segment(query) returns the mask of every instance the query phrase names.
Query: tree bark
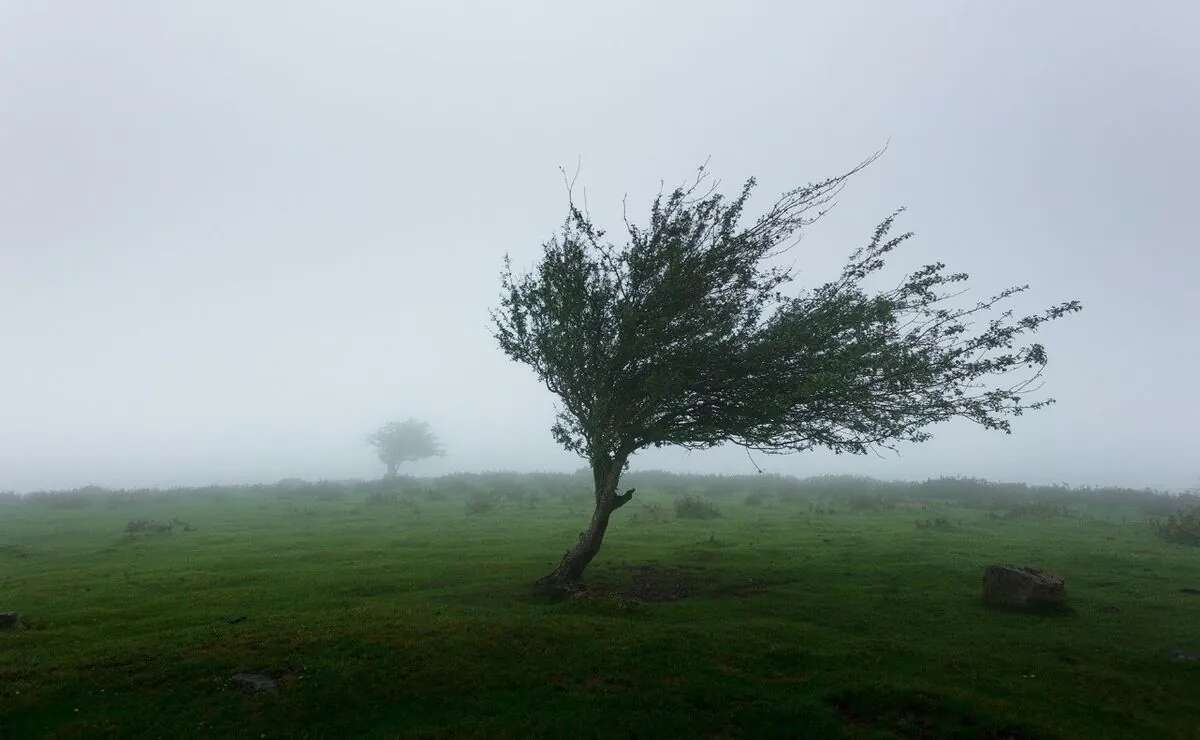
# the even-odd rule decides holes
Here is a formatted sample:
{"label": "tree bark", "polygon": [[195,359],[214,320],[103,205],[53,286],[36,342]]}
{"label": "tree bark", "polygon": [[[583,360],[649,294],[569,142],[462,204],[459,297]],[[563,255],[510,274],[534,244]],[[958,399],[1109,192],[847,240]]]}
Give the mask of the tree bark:
{"label": "tree bark", "polygon": [[631,499],[633,490],[619,496],[616,492],[624,465],[623,459],[592,462],[595,491],[595,508],[588,528],[580,533],[578,541],[564,555],[558,566],[550,573],[537,581],[538,588],[545,591],[562,593],[577,590],[580,586],[583,572],[599,550],[612,513]]}

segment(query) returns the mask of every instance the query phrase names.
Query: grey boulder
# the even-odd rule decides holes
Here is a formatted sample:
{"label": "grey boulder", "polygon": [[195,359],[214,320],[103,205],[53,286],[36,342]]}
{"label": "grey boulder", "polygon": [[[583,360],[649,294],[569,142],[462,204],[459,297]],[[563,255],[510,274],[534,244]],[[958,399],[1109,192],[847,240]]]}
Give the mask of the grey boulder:
{"label": "grey boulder", "polygon": [[1065,584],[1062,578],[1052,573],[1029,567],[1019,567],[1008,565],[991,565],[986,568],[983,579],[983,601],[989,605],[1019,609],[1031,609],[1060,608],[1065,607]]}

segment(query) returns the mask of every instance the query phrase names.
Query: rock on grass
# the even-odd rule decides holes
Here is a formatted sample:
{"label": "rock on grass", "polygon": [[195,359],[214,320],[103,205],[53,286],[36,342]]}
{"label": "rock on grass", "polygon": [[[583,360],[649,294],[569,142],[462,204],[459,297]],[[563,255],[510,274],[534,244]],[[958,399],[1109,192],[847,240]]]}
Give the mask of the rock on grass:
{"label": "rock on grass", "polygon": [[983,581],[983,600],[990,605],[1008,608],[1032,610],[1045,609],[1065,609],[1065,584],[1062,578],[1054,574],[1034,568],[1005,565],[990,565],[985,570]]}
{"label": "rock on grass", "polygon": [[268,692],[273,693],[278,691],[279,685],[277,681],[269,676],[263,674],[245,673],[239,673],[232,676],[232,681],[237,685],[244,690],[252,692]]}

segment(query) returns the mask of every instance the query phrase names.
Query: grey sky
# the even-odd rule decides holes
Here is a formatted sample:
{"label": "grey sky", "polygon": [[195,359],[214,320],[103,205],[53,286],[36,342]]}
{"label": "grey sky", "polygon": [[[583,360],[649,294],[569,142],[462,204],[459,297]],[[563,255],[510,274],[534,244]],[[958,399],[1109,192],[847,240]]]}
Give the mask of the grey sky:
{"label": "grey sky", "polygon": [[[582,464],[550,440],[553,400],[525,368],[509,363],[494,345],[487,320],[504,252],[528,267],[563,215],[564,188],[556,167],[582,161],[581,181],[595,219],[617,227],[625,194],[637,216],[661,179],[681,181],[704,159],[728,187],[757,175],[760,206],[787,187],[842,171],[890,139],[889,153],[851,183],[837,208],[792,253],[804,284],[822,281],[894,207],[908,206],[900,226],[918,232],[891,264],[891,275],[938,258],[968,273],[978,294],[1029,281],[1026,309],[1076,297],[1086,308],[1042,333],[1051,355],[1046,391],[1059,405],[1019,420],[1011,437],[955,423],[935,430],[935,440],[881,459],[810,454],[755,459],[773,473],[853,472],[897,479],[949,474],[1032,481],[1188,487],[1200,481],[1196,440],[1200,252],[1191,222],[1200,168],[1200,6],[1190,3],[902,3],[386,2],[6,2],[0,11],[0,488],[173,484],[378,475],[363,435],[388,418],[423,417],[434,423],[450,454],[410,470],[574,469]],[[713,472],[752,472],[742,450],[643,452],[634,466]]]}

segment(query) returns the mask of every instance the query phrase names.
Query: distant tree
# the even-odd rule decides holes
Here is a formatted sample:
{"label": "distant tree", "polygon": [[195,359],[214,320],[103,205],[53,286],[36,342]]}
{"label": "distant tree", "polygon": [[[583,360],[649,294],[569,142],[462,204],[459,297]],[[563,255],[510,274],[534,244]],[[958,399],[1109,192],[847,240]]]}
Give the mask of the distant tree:
{"label": "distant tree", "polygon": [[1015,345],[1021,337],[1081,306],[1073,300],[1016,320],[1008,310],[974,328],[972,322],[1028,286],[1013,287],[971,305],[952,304],[967,274],[947,272],[941,262],[919,268],[890,290],[868,290],[865,281],[884,267],[886,256],[912,234],[891,235],[896,212],[881,222],[866,245],[852,252],[838,278],[812,289],[785,294],[792,272],[775,260],[802,230],[821,216],[849,177],[873,160],[874,156],[846,174],[790,190],[751,223],[743,224],[743,212],[756,182],[752,178],[730,199],[707,187],[704,166],[693,183],[653,198],[645,226],[625,221],[625,239],[616,245],[570,197],[562,232],[543,245],[543,256],[531,272],[516,276],[506,256],[500,305],[492,312],[496,341],[511,359],[528,365],[561,402],[552,432],[558,443],[590,461],[596,503],[590,523],[541,586],[573,588],[599,549],[612,513],[630,500],[632,493],[618,494],[618,483],[631,455],[642,448],[675,445],[696,449],[731,443],[768,454],[821,448],[857,454],[930,438],[929,425],[961,416],[989,429],[1010,432],[1009,418],[1051,404],[1053,399],[1026,401],[1048,359],[1042,344]]}
{"label": "distant tree", "polygon": [[389,422],[367,437],[367,442],[375,448],[379,458],[387,467],[387,477],[394,477],[400,464],[444,454],[428,423],[411,418],[401,422]]}

